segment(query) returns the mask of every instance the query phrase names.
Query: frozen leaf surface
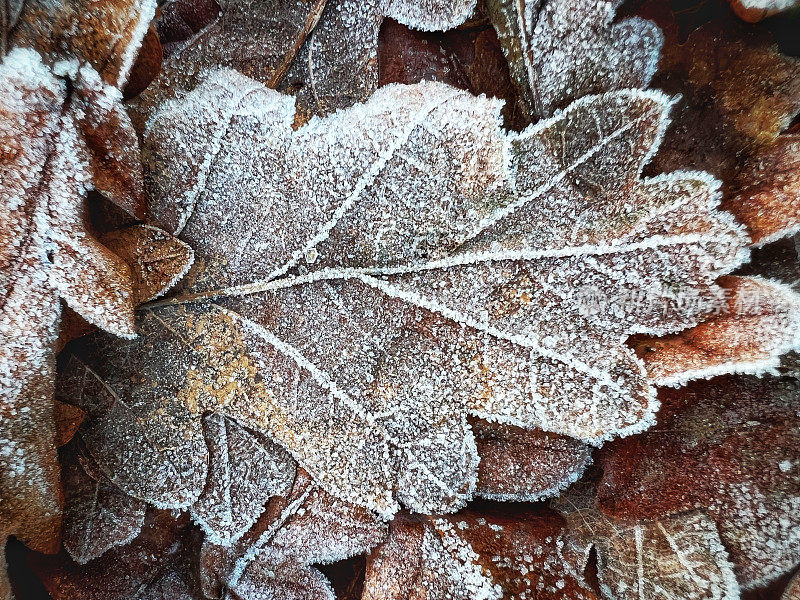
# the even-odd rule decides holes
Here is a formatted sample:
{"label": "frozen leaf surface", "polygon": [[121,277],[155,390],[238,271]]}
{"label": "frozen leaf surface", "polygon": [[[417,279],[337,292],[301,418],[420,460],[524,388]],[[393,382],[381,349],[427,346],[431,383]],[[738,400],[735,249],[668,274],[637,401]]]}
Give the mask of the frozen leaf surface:
{"label": "frozen leaf surface", "polygon": [[781,598],[781,600],[796,600],[800,599],[800,575],[795,575],[791,580],[787,588]]}
{"label": "frozen leaf surface", "polygon": [[530,116],[533,120],[551,116],[557,109],[566,107],[572,100],[586,95],[628,88],[646,88],[655,71],[662,41],[661,33],[655,24],[637,17],[615,21],[615,14],[620,1],[570,0],[488,0],[487,7],[509,61],[512,75],[522,95]]}
{"label": "frozen leaf surface", "polygon": [[209,415],[203,421],[205,438],[209,449],[209,465],[205,488],[191,508],[192,517],[201,525],[208,537],[217,543],[226,546],[238,540],[255,522],[272,496],[287,496],[295,476],[295,463],[288,453],[281,447],[257,434],[247,430],[233,420],[217,415]]}
{"label": "frozen leaf surface", "polygon": [[730,0],[731,7],[742,20],[749,22],[756,22],[779,13],[790,10],[796,7],[800,4],[797,0]]}
{"label": "frozen leaf surface", "polygon": [[73,444],[62,457],[62,476],[65,492],[65,503],[63,537],[64,548],[77,563],[84,564],[100,556],[111,548],[127,544],[140,533],[144,520],[146,507],[144,503],[124,494],[93,467],[89,458],[82,456]]}
{"label": "frozen leaf surface", "polygon": [[368,557],[363,600],[487,600],[535,598],[545,600],[567,598],[575,600],[594,600],[598,597],[568,570],[569,565],[560,558],[558,538],[564,522],[557,515],[546,508],[519,512],[466,510],[455,515],[436,517],[410,517],[402,514],[391,523],[389,539]]}
{"label": "frozen leaf surface", "polygon": [[800,346],[800,297],[789,286],[773,281],[751,277],[725,277],[719,283],[729,293],[718,313],[695,327],[672,336],[643,340],[637,344],[637,351],[646,363],[651,378],[659,385],[681,385],[692,379],[706,378],[729,373],[774,373],[780,362],[780,356]]}
{"label": "frozen leaf surface", "polygon": [[[0,138],[7,149],[2,158],[0,184],[0,281],[4,290],[0,303],[0,336],[4,341],[0,354],[0,439],[4,440],[0,459],[0,504],[4,519],[24,540],[43,548],[54,538],[51,528],[60,513],[52,407],[55,343],[57,338],[61,298],[85,318],[113,333],[132,336],[133,318],[132,288],[128,266],[94,238],[86,227],[84,197],[91,178],[85,145],[72,112],[75,106],[67,97],[66,83],[54,75],[33,50],[16,49],[4,58],[0,71],[3,111],[0,117]],[[97,73],[81,70],[90,78]]]}
{"label": "frozen leaf surface", "polygon": [[739,598],[739,588],[715,522],[701,511],[650,520],[614,519],[604,514],[597,508],[592,484],[584,482],[573,487],[563,496],[551,502],[564,517],[567,523],[560,547],[563,558],[579,580],[585,572],[592,548],[597,551],[597,575],[603,597],[609,600],[654,600],[658,599],[705,600],[734,600]]}
{"label": "frozen leaf surface", "polygon": [[534,501],[555,495],[579,478],[591,461],[590,447],[575,439],[538,430],[530,430],[508,425],[478,420],[472,422],[480,461],[478,468],[477,495],[494,500],[513,501]]}
{"label": "frozen leaf surface", "polygon": [[759,587],[795,566],[800,559],[800,541],[797,521],[800,492],[798,445],[798,413],[800,389],[796,380],[788,378],[738,376],[693,383],[681,390],[663,390],[658,426],[647,433],[616,441],[602,450],[597,460],[604,474],[597,491],[602,509],[619,517],[656,519],[694,509],[704,510],[717,522],[722,540],[729,552],[740,582],[744,588]]}
{"label": "frozen leaf surface", "polygon": [[[113,549],[84,565],[74,562],[64,550],[55,556],[32,555],[30,559],[31,566],[54,600],[176,600],[168,595],[157,595],[163,591],[180,590],[174,579],[166,590],[161,581],[172,576],[177,571],[182,573],[182,540],[186,526],[186,519],[176,519],[167,511],[158,511],[150,509],[147,513],[140,533],[130,543]],[[177,600],[194,600],[192,598],[178,595]]]}
{"label": "frozen leaf surface", "polygon": [[[219,17],[183,42],[175,43],[159,77],[137,101],[136,118],[142,125],[163,100],[182,96],[200,82],[203,71],[223,67],[234,69],[273,88],[296,94],[300,116],[305,121],[311,114],[326,114],[367,99],[378,86],[378,33],[384,17],[391,17],[415,28],[430,30],[454,27],[469,17],[475,7],[475,0],[318,0],[303,2],[225,0],[219,3]],[[179,2],[162,28],[167,31],[185,28],[192,29],[198,11],[204,18],[211,9],[206,4],[186,6],[187,2]]]}
{"label": "frozen leaf surface", "polygon": [[[659,93],[630,90],[586,98],[518,135],[498,128],[499,103],[438,84],[382,87],[368,103],[293,130],[293,100],[232,72],[223,71],[159,113],[145,137],[152,216],[192,247],[200,266],[186,280],[181,297],[161,302],[141,315],[141,340],[126,344],[98,336],[70,374],[69,393],[81,407],[107,403],[113,396],[153,417],[144,421],[114,420],[99,438],[107,448],[90,450],[115,482],[136,497],[176,506],[195,500],[205,473],[205,453],[184,451],[199,440],[199,415],[220,412],[267,433],[286,448],[331,494],[389,515],[402,504],[422,512],[454,510],[473,496],[478,455],[467,415],[546,430],[594,442],[646,428],[655,410],[654,392],[641,363],[622,341],[633,332],[665,333],[696,324],[707,312],[702,303],[687,311],[678,303],[685,292],[712,303],[724,292],[712,282],[742,261],[744,236],[729,216],[716,210],[716,182],[705,174],[680,172],[643,180],[638,175],[664,128],[669,100]],[[158,448],[149,461],[128,460],[130,427],[145,427]],[[645,297],[645,302],[603,301],[586,311],[585,298],[595,289]],[[159,477],[164,468],[175,469],[181,477]]]}
{"label": "frozen leaf surface", "polygon": [[199,564],[200,583],[206,598],[217,598],[225,591],[235,597],[250,598],[284,598],[288,600],[333,600],[334,596],[329,583],[322,573],[309,565],[331,563],[365,552],[385,538],[385,526],[372,514],[362,508],[338,500],[315,485],[307,473],[299,468],[290,492],[282,497],[273,497],[255,527],[233,546],[219,546],[206,539],[200,551]]}

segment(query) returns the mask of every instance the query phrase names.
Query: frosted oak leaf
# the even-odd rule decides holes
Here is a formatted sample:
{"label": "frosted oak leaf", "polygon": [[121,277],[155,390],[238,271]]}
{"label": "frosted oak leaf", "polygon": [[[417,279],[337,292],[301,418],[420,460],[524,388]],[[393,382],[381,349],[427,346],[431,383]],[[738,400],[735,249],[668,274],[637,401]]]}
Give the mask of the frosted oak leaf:
{"label": "frosted oak leaf", "polygon": [[[176,467],[175,490],[151,493],[149,468],[134,461],[114,461],[131,495],[162,504],[186,505],[198,495],[196,471],[205,467],[180,448],[199,440],[199,415],[219,411],[270,434],[329,492],[387,515],[404,505],[422,512],[454,510],[473,495],[478,457],[467,415],[565,434],[595,443],[648,426],[657,404],[643,365],[622,342],[632,332],[664,333],[695,324],[705,314],[702,304],[685,311],[676,298],[687,291],[711,302],[722,292],[712,281],[741,262],[744,235],[727,214],[716,211],[717,183],[704,173],[676,173],[643,180],[639,174],[665,126],[670,100],[659,93],[628,90],[583,99],[520,134],[507,134],[498,125],[499,103],[438,84],[382,87],[367,103],[293,130],[293,100],[227,70],[211,76],[182,101],[165,105],[147,133],[145,149],[153,217],[192,246],[201,265],[189,278],[180,296],[142,313],[139,325],[144,343],[94,338],[69,370],[71,397],[83,407],[110,402],[114,395],[149,418],[136,420],[158,440],[156,453]],[[650,301],[608,306],[598,313],[584,314],[577,285],[647,292]],[[111,423],[105,439],[125,439],[126,421]]]}

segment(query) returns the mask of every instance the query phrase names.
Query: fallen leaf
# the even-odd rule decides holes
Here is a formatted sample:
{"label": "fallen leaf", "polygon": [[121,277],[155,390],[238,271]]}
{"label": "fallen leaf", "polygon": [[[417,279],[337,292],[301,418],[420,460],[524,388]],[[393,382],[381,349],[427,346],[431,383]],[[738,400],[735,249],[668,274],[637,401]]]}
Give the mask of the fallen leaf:
{"label": "fallen leaf", "polygon": [[642,339],[636,343],[637,352],[645,362],[650,376],[657,385],[680,386],[693,379],[706,378],[728,373],[775,374],[780,362],[780,356],[800,347],[800,296],[788,286],[764,279],[751,277],[725,277],[718,282],[729,294],[725,304],[718,313],[695,327],[671,336]]}
{"label": "fallen leaf", "polygon": [[145,518],[146,504],[122,493],[91,465],[91,460],[78,452],[77,445],[73,445],[61,455],[62,475],[65,493],[65,504],[63,534],[63,547],[78,564],[84,564],[100,556],[113,547],[126,545],[140,533]]}
{"label": "fallen leaf", "polygon": [[219,16],[211,22],[207,20],[213,11],[213,2],[194,3],[178,2],[169,12],[161,29],[171,46],[162,74],[136,102],[134,120],[142,128],[159,105],[166,100],[181,97],[197,85],[203,72],[220,67],[232,68],[267,85],[297,95],[298,120],[303,123],[313,114],[326,114],[367,99],[378,86],[378,33],[384,17],[390,17],[413,27],[426,30],[445,29],[462,23],[473,11],[476,0],[319,0],[289,3],[273,0],[246,2],[242,0],[227,0],[219,3]]}
{"label": "fallen leaf", "polygon": [[532,121],[548,117],[575,99],[586,95],[630,88],[646,88],[655,71],[663,36],[654,23],[638,18],[615,20],[615,13],[622,0],[603,1],[587,0],[552,0],[546,3],[535,0],[487,0],[487,10],[496,29],[510,66],[510,70]]}
{"label": "fallen leaf", "polygon": [[731,7],[738,16],[745,21],[753,23],[782,12],[790,10],[800,5],[799,0],[729,0]]}
{"label": "fallen leaf", "polygon": [[[665,332],[696,324],[708,308],[678,309],[680,293],[692,293],[713,304],[723,294],[713,279],[742,262],[743,236],[727,215],[716,211],[716,182],[701,173],[675,173],[641,181],[638,174],[664,127],[669,101],[657,92],[627,91],[586,98],[518,135],[498,128],[498,103],[434,83],[382,88],[365,104],[293,130],[292,100],[225,70],[158,114],[147,134],[146,155],[154,218],[193,247],[200,266],[188,279],[181,295],[142,313],[140,342],[122,343],[100,336],[81,347],[63,390],[81,407],[116,406],[89,449],[107,474],[125,492],[158,505],[183,506],[197,498],[207,465],[198,420],[203,411],[221,412],[274,437],[332,494],[388,515],[403,505],[422,512],[455,510],[473,495],[478,458],[467,414],[596,442],[640,430],[652,422],[654,391],[638,358],[621,343],[633,331]],[[589,287],[626,295],[643,293],[644,302],[611,302],[588,313],[582,303]],[[146,433],[153,446],[130,445]]]}
{"label": "fallen leaf", "polygon": [[755,244],[762,245],[797,232],[800,227],[800,205],[794,200],[800,193],[798,134],[784,133],[800,109],[800,59],[782,55],[767,33],[744,27],[731,17],[721,17],[691,33],[682,44],[672,14],[665,11],[662,3],[646,3],[639,12],[657,21],[665,32],[664,52],[653,85],[672,93],[681,93],[683,97],[677,108],[673,126],[667,130],[664,143],[654,159],[653,168],[657,170],[691,167],[708,171],[724,181],[724,208],[732,212],[746,225]]}
{"label": "fallen leaf", "polygon": [[228,546],[235,542],[248,531],[262,513],[267,502],[272,496],[287,496],[295,477],[295,463],[284,449],[254,433],[248,431],[232,420],[218,415],[209,415],[204,418],[204,432],[209,451],[209,465],[205,488],[190,509],[193,518],[204,530],[208,539],[219,545]]}
{"label": "fallen leaf", "polygon": [[399,515],[391,524],[389,539],[368,557],[363,600],[494,600],[502,598],[521,600],[527,598],[548,599],[594,600],[599,598],[568,570],[569,566],[560,559],[558,538],[564,524],[557,514],[545,508],[518,511],[487,510],[483,511],[469,510],[446,516]]}
{"label": "fallen leaf", "polygon": [[330,585],[322,573],[310,565],[331,563],[369,550],[385,537],[385,527],[378,518],[362,508],[338,500],[314,484],[306,472],[298,470],[291,492],[284,497],[273,498],[256,526],[236,544],[230,547],[217,545],[207,538],[201,546],[198,564],[200,585],[206,598],[217,598],[226,593],[238,598],[280,598],[288,600],[322,599],[335,600]]}
{"label": "fallen leaf", "polygon": [[614,442],[602,449],[596,461],[604,472],[597,494],[602,510],[619,517],[656,519],[694,509],[705,510],[718,524],[722,541],[729,552],[740,584],[747,589],[761,586],[795,566],[800,560],[800,529],[797,523],[800,505],[800,460],[797,452],[800,435],[798,416],[800,389],[796,380],[789,378],[730,376],[694,383],[683,389],[662,389],[660,396],[662,403],[657,426],[645,433]]}
{"label": "fallen leaf", "polygon": [[86,413],[78,407],[67,403],[56,401],[54,405],[54,417],[56,434],[55,439],[55,445],[58,447],[64,446],[71,440],[86,417]]}
{"label": "fallen leaf", "polygon": [[591,463],[590,447],[575,439],[538,430],[532,430],[475,419],[472,425],[480,458],[475,495],[494,500],[531,502],[555,495],[579,478]]}
{"label": "fallen leaf", "polygon": [[582,482],[551,503],[566,519],[566,528],[562,538],[562,558],[569,565],[574,576],[581,580],[593,548],[597,554],[597,577],[604,598],[620,600],[654,600],[662,598],[679,598],[683,600],[734,600],[739,598],[739,588],[725,549],[714,521],[702,512],[692,512],[649,520],[638,520],[632,515],[617,519],[607,516],[597,508],[592,482]]}
{"label": "fallen leaf", "polygon": [[169,512],[148,509],[141,532],[128,544],[110,550],[98,558],[84,565],[72,561],[66,551],[50,556],[32,554],[29,560],[31,566],[54,600],[126,600],[151,599],[170,600],[170,596],[158,596],[159,591],[168,586],[161,583],[166,578],[171,579],[176,571],[180,572],[183,547],[180,543],[186,527],[186,519],[175,518]]}

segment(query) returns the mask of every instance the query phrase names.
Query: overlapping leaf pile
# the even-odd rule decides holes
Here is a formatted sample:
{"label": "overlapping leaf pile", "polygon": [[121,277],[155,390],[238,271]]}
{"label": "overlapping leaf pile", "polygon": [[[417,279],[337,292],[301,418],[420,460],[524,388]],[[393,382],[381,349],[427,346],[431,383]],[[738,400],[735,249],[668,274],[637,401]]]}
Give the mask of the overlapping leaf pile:
{"label": "overlapping leaf pile", "polygon": [[[800,106],[800,65],[724,15],[682,40],[674,10],[645,2],[629,6],[585,0],[454,2],[436,1],[172,2],[160,7],[155,25],[166,55],[160,75],[123,110],[121,90],[156,7],[66,0],[3,13],[7,49],[0,76],[8,83],[0,135],[19,144],[3,154],[3,270],[9,284],[0,324],[10,341],[2,356],[0,499],[0,530],[54,556],[30,555],[30,566],[54,599],[208,598],[283,599],[732,598],[772,581],[800,564],[798,450],[800,395],[792,360],[779,358],[800,344],[800,299],[792,286],[798,258],[781,250],[800,226],[795,134],[785,131]],[[73,340],[59,356],[58,404],[52,403],[60,298],[104,330]],[[92,188],[145,223],[103,233],[120,215],[91,222],[86,193]],[[367,553],[366,562],[350,562],[364,574],[341,588],[334,563]],[[145,83],[161,50],[152,32],[137,68]],[[424,31],[458,28],[444,34],[414,33],[386,17]],[[550,506],[479,501],[498,501],[550,500]],[[62,528],[57,443],[65,502]]]}

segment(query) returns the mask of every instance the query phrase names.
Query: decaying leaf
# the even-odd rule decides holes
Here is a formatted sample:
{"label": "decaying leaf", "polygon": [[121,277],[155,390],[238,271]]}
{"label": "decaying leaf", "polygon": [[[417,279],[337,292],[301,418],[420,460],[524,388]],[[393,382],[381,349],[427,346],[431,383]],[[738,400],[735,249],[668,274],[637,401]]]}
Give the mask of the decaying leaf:
{"label": "decaying leaf", "polygon": [[[184,548],[181,543],[186,527],[187,519],[173,517],[169,511],[160,511],[148,509],[140,534],[129,543],[111,550],[84,565],[74,562],[64,550],[54,556],[31,555],[30,564],[54,600],[136,600],[140,599],[169,600],[169,595],[158,595],[163,579],[173,577],[175,572],[184,572],[181,563]],[[173,579],[167,590],[171,588],[177,592],[179,588]],[[197,598],[177,596],[178,600],[195,600]]]}
{"label": "decaying leaf", "polygon": [[470,510],[447,516],[412,516],[401,514],[391,524],[389,539],[369,556],[362,600],[521,600],[532,598],[544,600],[568,598],[572,600],[597,600],[597,596],[568,570],[569,566],[560,558],[559,537],[564,523],[554,512],[544,508],[520,511]]}
{"label": "decaying leaf", "polygon": [[615,21],[615,12],[621,1],[569,0],[487,0],[487,8],[509,62],[512,76],[519,89],[530,116],[534,120],[551,116],[557,109],[564,108],[573,100],[586,95],[630,88],[646,88],[655,71],[662,41],[662,34],[656,25],[639,17]]}
{"label": "decaying leaf", "polygon": [[[55,453],[55,429],[52,403],[55,347],[61,310],[60,298],[85,319],[113,333],[126,336],[133,335],[133,297],[130,270],[126,263],[97,241],[90,228],[85,198],[88,189],[95,188],[132,213],[139,213],[144,202],[137,140],[122,106],[120,89],[133,59],[155,6],[153,2],[82,3],[29,1],[4,10],[4,45],[11,49],[0,66],[0,139],[3,145],[0,181],[0,279],[4,291],[0,307],[0,336],[4,341],[0,354],[0,506],[4,533],[12,533],[33,547],[53,551],[58,545],[61,495]],[[90,25],[102,18],[105,28]]]}
{"label": "decaying leaf", "polygon": [[480,420],[473,420],[472,425],[480,458],[476,488],[476,495],[493,500],[520,501],[533,501],[556,495],[580,477],[591,462],[590,447],[578,440],[565,436]]}
{"label": "decaying leaf", "polygon": [[760,586],[795,566],[800,560],[800,528],[797,521],[800,510],[800,472],[798,412],[800,408],[800,388],[796,380],[787,378],[737,376],[693,383],[681,390],[662,389],[658,425],[646,433],[616,441],[602,449],[597,460],[604,472],[597,490],[602,510],[621,517],[661,519],[664,515],[679,515],[682,511],[698,509],[706,511],[718,524],[722,541],[729,552],[739,581],[745,589]]}
{"label": "decaying leaf", "polygon": [[287,496],[295,477],[295,464],[287,452],[272,442],[253,432],[248,431],[234,421],[217,415],[208,415],[204,420],[204,432],[209,451],[209,467],[204,490],[189,510],[195,521],[199,523],[209,539],[218,544],[228,546],[237,541],[256,521],[262,513],[267,502],[272,496]]}
{"label": "decaying leaf", "polygon": [[236,544],[231,547],[216,545],[207,538],[201,548],[198,563],[200,586],[206,598],[219,598],[224,590],[236,598],[281,598],[287,600],[335,600],[330,585],[322,573],[310,565],[331,563],[369,550],[385,538],[385,526],[373,515],[362,508],[339,501],[315,485],[308,474],[300,468],[288,495],[272,499],[255,527]]}
{"label": "decaying leaf", "polygon": [[[382,87],[367,103],[293,130],[293,100],[232,72],[220,71],[179,102],[165,104],[146,133],[146,153],[153,217],[192,247],[200,264],[186,283],[183,296],[146,311],[140,320],[141,341],[122,343],[101,336],[88,342],[72,365],[65,391],[80,407],[118,406],[92,451],[106,474],[129,494],[160,505],[183,506],[197,498],[206,468],[198,417],[205,411],[225,413],[281,442],[329,493],[389,515],[403,505],[422,512],[454,510],[472,496],[478,459],[467,414],[596,442],[640,430],[652,422],[654,391],[638,358],[621,342],[632,332],[666,333],[694,325],[724,293],[712,281],[743,261],[744,236],[728,215],[715,211],[717,183],[705,174],[680,172],[648,179],[638,177],[666,123],[669,100],[659,93],[630,90],[588,97],[517,135],[498,127],[498,103],[439,84]],[[615,294],[587,310],[586,299],[596,288]],[[688,311],[677,303],[685,292],[704,299]],[[153,445],[129,447],[146,432]],[[149,419],[122,418],[126,409]],[[176,474],[164,480],[164,460]],[[643,301],[617,301],[640,293]]]}
{"label": "decaying leaf", "polygon": [[660,3],[645,4],[640,12],[656,20],[666,33],[664,51],[654,83],[656,87],[684,96],[676,112],[674,126],[667,131],[664,143],[654,161],[654,167],[659,170],[690,166],[708,171],[724,181],[724,207],[732,212],[746,225],[755,244],[762,245],[797,232],[800,225],[800,204],[796,200],[800,193],[800,140],[797,134],[784,133],[800,109],[800,60],[782,55],[767,34],[746,28],[731,18],[722,18],[691,33],[685,43],[681,43],[671,14],[666,14]]}
{"label": "decaying leaf", "polygon": [[800,347],[800,297],[790,287],[774,281],[751,277],[725,277],[718,282],[728,293],[728,297],[720,312],[695,327],[671,336],[643,339],[637,343],[637,351],[644,360],[651,378],[659,385],[681,385],[693,379],[708,378],[721,374],[736,373],[775,373],[780,363],[780,356]]}
{"label": "decaying leaf", "polygon": [[77,563],[84,564],[98,557],[113,547],[127,544],[140,533],[144,520],[146,508],[145,504],[122,493],[92,466],[91,458],[80,455],[74,444],[62,456],[61,463],[65,494],[63,541],[64,548]]}
{"label": "decaying leaf", "polygon": [[550,502],[567,519],[561,547],[561,555],[575,577],[581,581],[593,547],[597,553],[597,576],[603,597],[609,600],[653,600],[665,598],[688,600],[734,600],[739,598],[739,588],[715,522],[702,512],[692,512],[650,520],[616,519],[608,516],[597,509],[593,485],[587,481],[572,487],[564,496]]}
{"label": "decaying leaf", "polygon": [[[304,121],[312,114],[326,114],[367,99],[378,86],[378,34],[383,17],[391,17],[419,29],[442,29],[458,25],[472,13],[476,0],[317,0],[302,2],[225,0],[219,3],[219,15],[194,35],[173,43],[162,73],[137,101],[134,117],[142,127],[160,103],[168,99],[180,98],[197,85],[206,71],[222,67],[234,69],[272,88],[278,88],[296,95],[300,115]],[[179,1],[170,11],[161,29],[167,36],[197,27],[213,12],[212,2],[188,3]]]}

